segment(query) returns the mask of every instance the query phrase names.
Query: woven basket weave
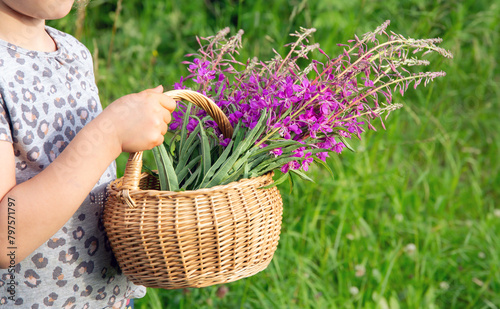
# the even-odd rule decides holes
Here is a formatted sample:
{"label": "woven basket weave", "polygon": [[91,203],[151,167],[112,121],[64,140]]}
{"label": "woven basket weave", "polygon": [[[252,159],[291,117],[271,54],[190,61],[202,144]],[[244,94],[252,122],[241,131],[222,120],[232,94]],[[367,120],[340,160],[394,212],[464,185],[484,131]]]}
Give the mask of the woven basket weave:
{"label": "woven basket weave", "polygon": [[[272,183],[272,174],[205,189],[179,192],[159,191],[159,184],[156,178],[146,173],[141,174],[142,160],[142,152],[130,154],[123,177],[112,182],[108,188],[108,197],[103,214],[104,224],[113,252],[124,274],[135,284],[156,288],[173,289],[192,287],[201,287],[230,282],[254,275],[268,266],[278,245],[282,214],[282,201],[278,188],[258,189]],[[232,128],[224,115],[211,100],[194,92],[176,91],[167,93],[175,99],[188,100],[203,108],[212,116],[226,136],[231,136]]]}

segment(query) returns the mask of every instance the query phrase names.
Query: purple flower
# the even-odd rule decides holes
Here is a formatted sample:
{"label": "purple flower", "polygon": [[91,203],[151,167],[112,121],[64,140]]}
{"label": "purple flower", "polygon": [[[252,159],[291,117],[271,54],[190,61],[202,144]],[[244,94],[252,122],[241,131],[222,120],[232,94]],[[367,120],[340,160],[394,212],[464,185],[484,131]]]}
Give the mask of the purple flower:
{"label": "purple flower", "polygon": [[300,169],[301,165],[298,161],[292,161],[282,166],[281,171],[281,172],[286,173],[291,169],[293,170],[297,170]]}
{"label": "purple flower", "polygon": [[341,153],[343,149],[345,146],[342,142],[338,142],[340,143],[335,144],[332,149],[334,151],[338,153]]}
{"label": "purple flower", "polygon": [[229,144],[231,140],[230,138],[224,138],[222,134],[220,134],[219,137],[219,144],[223,147],[227,147]]}
{"label": "purple flower", "polygon": [[308,171],[309,166],[313,161],[312,152],[308,152],[304,157],[305,158],[302,162],[302,167],[304,171]]}
{"label": "purple flower", "polygon": [[298,125],[291,120],[290,116],[287,116],[283,121],[282,123],[276,123],[274,127],[276,128],[280,128],[280,135],[286,139],[288,139],[287,140],[292,138],[290,133],[294,133],[298,135],[302,134],[302,130],[300,129]]}
{"label": "purple flower", "polygon": [[358,135],[359,138],[360,136],[360,134],[365,130],[360,126],[364,124],[364,122],[359,122],[354,119],[355,120],[349,121],[346,124],[347,130],[351,133]]}
{"label": "purple flower", "polygon": [[335,137],[333,136],[328,136],[324,138],[323,141],[317,144],[319,148],[326,149],[331,149],[336,143]]}
{"label": "purple flower", "polygon": [[276,148],[270,151],[271,156],[272,154],[276,159],[276,157],[281,156],[283,152],[282,149],[283,148]]}
{"label": "purple flower", "polygon": [[316,154],[317,157],[324,162],[326,162],[326,160],[329,156],[327,152],[320,152]]}
{"label": "purple flower", "polygon": [[293,124],[289,126],[288,125],[288,129],[296,134],[301,134],[302,132],[299,128],[297,124]]}
{"label": "purple flower", "polygon": [[215,79],[216,70],[209,70],[208,68],[211,62],[207,61],[201,61],[201,60],[197,58],[195,59],[194,59],[192,64],[189,65],[188,70],[194,76],[193,81],[199,84],[203,84],[207,83],[211,80]]}
{"label": "purple flower", "polygon": [[171,122],[169,128],[172,131],[174,131],[181,125],[177,122]]}
{"label": "purple flower", "polygon": [[184,81],[184,77],[181,76],[180,81],[178,83],[174,83],[174,88],[175,90],[186,89],[186,88],[183,83]]}
{"label": "purple flower", "polygon": [[290,131],[286,127],[282,127],[280,130],[280,134],[284,139],[289,140],[291,139]]}
{"label": "purple flower", "polygon": [[190,132],[194,131],[194,130],[199,123],[196,119],[190,118],[192,119],[189,119],[188,123],[186,127],[187,127],[188,132]]}
{"label": "purple flower", "polygon": [[[329,157],[329,151],[341,153],[346,146],[337,137],[349,138],[353,135],[360,137],[366,127],[375,129],[367,120],[392,110],[392,93],[399,91],[402,95],[412,83],[416,88],[421,82],[425,85],[436,77],[444,75],[444,72],[411,73],[405,66],[426,64],[413,57],[409,59],[407,55],[418,52],[437,52],[446,57],[452,57],[448,52],[435,45],[441,41],[435,39],[423,40],[406,39],[402,36],[385,30],[389,23],[385,23],[374,31],[349,42],[344,50],[336,57],[327,55],[314,44],[309,46],[308,38],[313,31],[306,29],[295,34],[297,41],[288,45],[292,49],[286,57],[276,57],[270,61],[251,60],[240,62],[237,57],[241,42],[241,32],[227,40],[228,28],[215,36],[199,39],[200,48],[188,66],[189,76],[174,84],[174,89],[185,89],[188,80],[194,84],[193,88],[211,97],[227,116],[231,125],[240,127],[247,139],[264,112],[267,116],[263,133],[255,139],[249,147],[265,147],[275,141],[294,140],[304,145],[290,153],[286,152],[292,161],[280,167],[283,173],[300,169],[307,171],[315,158],[312,152],[316,149],[326,149],[314,155],[323,162]],[[194,115],[203,120],[204,127],[209,128],[210,147],[226,147],[231,140],[224,138],[214,121],[206,118],[206,112],[193,108]],[[185,108],[181,105],[178,110],[172,113],[171,130],[182,129]],[[278,159],[284,154],[281,147],[262,154],[265,158],[256,156],[249,160],[262,159]],[[310,51],[316,49],[326,57],[326,61],[310,60]],[[188,132],[193,132],[199,121],[190,118],[187,125]]]}

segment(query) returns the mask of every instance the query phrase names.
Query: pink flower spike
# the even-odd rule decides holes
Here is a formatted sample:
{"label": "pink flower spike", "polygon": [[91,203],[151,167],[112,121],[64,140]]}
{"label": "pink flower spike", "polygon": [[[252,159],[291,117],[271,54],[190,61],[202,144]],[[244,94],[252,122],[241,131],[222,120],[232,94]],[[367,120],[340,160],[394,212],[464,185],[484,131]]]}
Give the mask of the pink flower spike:
{"label": "pink flower spike", "polygon": [[[311,163],[313,162],[313,158],[311,157],[308,158],[302,161],[302,167],[304,171],[308,171],[308,169]],[[309,154],[311,154],[310,152]]]}
{"label": "pink flower spike", "polygon": [[271,156],[272,155],[274,155],[275,158],[281,155],[282,155],[283,151],[282,152],[282,148],[277,148],[270,151]]}
{"label": "pink flower spike", "polygon": [[[241,32],[230,38],[226,36],[231,31],[228,27],[216,35],[197,39],[201,49],[189,55],[191,61],[183,61],[187,70],[186,76],[173,85],[173,89],[192,89],[210,97],[227,116],[231,125],[235,128],[239,140],[247,139],[248,143],[241,143],[239,147],[249,147],[240,151],[250,151],[253,155],[247,156],[248,166],[246,175],[251,175],[273,169],[286,173],[295,171],[299,174],[307,172],[313,162],[319,163],[326,162],[331,152],[334,156],[349,148],[346,140],[357,137],[361,138],[366,131],[385,127],[385,119],[396,107],[391,106],[394,97],[405,94],[413,82],[413,87],[424,86],[438,76],[443,76],[444,72],[427,72],[413,73],[414,66],[426,65],[429,61],[417,59],[422,53],[435,52],[448,58],[449,52],[437,46],[438,39],[415,40],[386,30],[389,21],[362,36],[355,36],[345,44],[338,44],[337,53],[329,55],[316,44],[308,44],[314,29],[302,29],[292,35],[298,39],[285,45],[290,51],[281,55],[282,49],[273,48],[274,58],[265,61],[258,58],[238,59],[238,50],[242,47]],[[224,138],[216,124],[205,112],[197,108],[190,109],[190,113],[198,118],[188,117],[185,103],[172,113],[171,131],[187,130],[188,136],[193,133],[201,121],[209,138],[210,154],[215,160],[231,141]],[[271,163],[264,168],[261,162]],[[322,61],[317,60],[312,56],[318,56]],[[184,129],[184,120],[189,121]],[[417,51],[422,51],[417,55],[412,55]]]}
{"label": "pink flower spike", "polygon": [[319,152],[321,153],[317,153],[316,155],[321,161],[326,162],[326,160],[329,156],[327,152]]}

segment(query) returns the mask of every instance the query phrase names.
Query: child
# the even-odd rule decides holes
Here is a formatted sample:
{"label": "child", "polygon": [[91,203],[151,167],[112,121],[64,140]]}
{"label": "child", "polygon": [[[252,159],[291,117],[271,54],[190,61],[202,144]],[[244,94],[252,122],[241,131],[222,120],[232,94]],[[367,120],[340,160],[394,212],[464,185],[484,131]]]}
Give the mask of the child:
{"label": "child", "polygon": [[176,103],[164,94],[161,86],[123,97],[114,102],[102,112],[92,69],[92,59],[88,49],[71,36],[46,26],[44,20],[61,18],[69,13],[75,0],[0,0],[0,305],[17,308],[43,308],[51,306],[59,308],[123,308],[128,299],[144,296],[145,288],[132,283],[120,272],[106,238],[101,218],[106,185],[116,177],[114,160],[122,151],[131,152],[147,150],[162,143]]}

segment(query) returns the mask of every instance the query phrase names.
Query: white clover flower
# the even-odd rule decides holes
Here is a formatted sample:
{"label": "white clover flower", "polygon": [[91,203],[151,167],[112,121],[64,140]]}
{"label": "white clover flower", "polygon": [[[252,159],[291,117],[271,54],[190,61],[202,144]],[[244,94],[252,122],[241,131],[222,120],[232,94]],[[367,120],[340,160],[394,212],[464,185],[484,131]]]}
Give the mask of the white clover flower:
{"label": "white clover flower", "polygon": [[407,245],[406,245],[404,249],[404,250],[408,255],[412,255],[416,252],[417,248],[415,244],[411,243]]}
{"label": "white clover flower", "polygon": [[360,264],[361,265],[356,265],[355,268],[355,276],[357,277],[361,277],[365,275],[366,271],[366,270],[365,266]]}
{"label": "white clover flower", "polygon": [[494,216],[500,218],[500,209],[494,209],[493,214],[494,212]]}
{"label": "white clover flower", "polygon": [[442,281],[441,283],[440,281],[439,287],[443,290],[448,290],[450,286],[448,282]]}

